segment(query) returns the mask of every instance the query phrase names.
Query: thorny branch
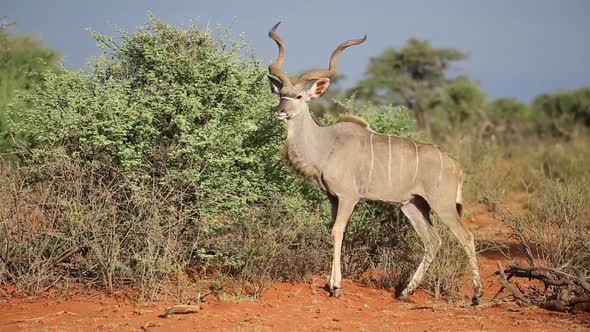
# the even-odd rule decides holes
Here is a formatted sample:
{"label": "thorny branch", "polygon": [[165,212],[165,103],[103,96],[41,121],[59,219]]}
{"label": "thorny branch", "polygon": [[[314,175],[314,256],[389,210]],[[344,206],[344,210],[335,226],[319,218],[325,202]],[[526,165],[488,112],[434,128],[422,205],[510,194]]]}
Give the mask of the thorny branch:
{"label": "thorny branch", "polygon": [[[545,309],[564,312],[571,312],[590,311],[590,297],[589,276],[578,270],[575,276],[559,269],[536,266],[524,267],[517,265],[511,265],[504,269],[498,260],[498,271],[495,273],[502,284],[502,288],[499,292],[504,288],[509,290],[515,298],[524,302],[537,305]],[[545,289],[543,292],[537,291],[532,291],[526,294],[518,288],[511,284],[509,280],[514,277],[521,278],[525,278],[529,280],[538,280],[544,285]]]}

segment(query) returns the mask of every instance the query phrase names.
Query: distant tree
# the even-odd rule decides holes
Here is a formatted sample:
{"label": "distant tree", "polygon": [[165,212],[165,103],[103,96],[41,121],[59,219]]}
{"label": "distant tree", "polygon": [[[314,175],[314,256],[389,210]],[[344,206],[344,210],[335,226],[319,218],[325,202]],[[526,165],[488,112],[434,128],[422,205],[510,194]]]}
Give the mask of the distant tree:
{"label": "distant tree", "polygon": [[[5,42],[6,37],[5,33],[7,29],[15,25],[15,22],[9,19],[8,17],[4,16],[0,16],[0,42]],[[4,53],[5,51],[4,49],[0,49],[0,52]]]}
{"label": "distant tree", "polygon": [[44,47],[42,42],[37,37],[25,35],[17,35],[9,32],[8,29],[16,24],[6,17],[0,17],[0,152],[6,147],[6,141],[3,137],[6,129],[5,117],[6,107],[12,100],[16,92],[20,90],[30,90],[34,84],[40,81],[41,77],[40,73],[50,67],[55,67],[60,60],[60,56],[58,52]]}
{"label": "distant tree", "polygon": [[447,98],[447,103],[452,111],[450,117],[459,123],[464,122],[473,117],[474,113],[474,109],[480,108],[486,101],[486,95],[477,84],[465,76],[461,76],[449,82],[444,88],[444,93]]}
{"label": "distant tree", "polygon": [[481,114],[484,110],[486,102],[486,95],[477,84],[465,76],[460,76],[456,78],[448,81],[440,90],[439,99],[437,103],[436,114],[434,121],[440,131],[446,131],[453,128],[460,128],[464,127],[471,128],[476,128],[479,120],[481,122]]}
{"label": "distant tree", "polygon": [[514,98],[498,98],[489,104],[486,113],[491,125],[490,131],[496,137],[512,141],[532,134],[531,130],[535,130],[541,126],[541,121],[531,116],[531,110],[526,104]]}
{"label": "distant tree", "polygon": [[515,98],[498,98],[493,101],[490,105],[489,110],[490,118],[497,124],[501,124],[502,122],[521,121],[525,121],[529,119],[531,114],[530,108],[524,103],[520,101]]}
{"label": "distant tree", "polygon": [[404,48],[399,49],[389,48],[379,55],[371,59],[368,65],[365,78],[361,80],[353,90],[357,92],[358,97],[385,104],[401,105],[406,106],[414,112],[419,128],[425,131],[427,135],[431,136],[430,110],[440,102],[440,87],[446,84],[449,80],[445,75],[452,62],[464,59],[466,55],[458,50],[450,48],[433,48],[429,42],[411,38],[407,42]]}
{"label": "distant tree", "polygon": [[560,135],[570,138],[576,135],[577,129],[581,126],[590,127],[590,87],[586,87],[571,91],[561,91],[540,95],[535,98],[532,103],[533,110],[540,113],[540,115],[546,116],[551,123],[552,128]]}

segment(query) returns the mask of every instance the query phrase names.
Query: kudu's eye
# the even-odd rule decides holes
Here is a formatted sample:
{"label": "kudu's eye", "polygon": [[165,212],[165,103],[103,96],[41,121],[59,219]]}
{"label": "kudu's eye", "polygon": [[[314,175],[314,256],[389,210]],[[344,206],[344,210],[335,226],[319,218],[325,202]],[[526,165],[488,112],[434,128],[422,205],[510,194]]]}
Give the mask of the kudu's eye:
{"label": "kudu's eye", "polygon": [[299,100],[302,99],[302,95],[297,95],[295,98]]}

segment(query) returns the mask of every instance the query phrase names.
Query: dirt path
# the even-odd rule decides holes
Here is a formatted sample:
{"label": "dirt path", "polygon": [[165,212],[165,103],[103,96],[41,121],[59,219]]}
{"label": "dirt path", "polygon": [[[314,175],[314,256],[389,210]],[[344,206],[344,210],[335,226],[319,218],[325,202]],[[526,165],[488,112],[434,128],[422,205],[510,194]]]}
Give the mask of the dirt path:
{"label": "dirt path", "polygon": [[61,301],[42,299],[2,299],[0,303],[0,331],[68,331],[91,330],[135,331],[147,330],[160,331],[189,331],[193,330],[234,331],[328,331],[332,330],[347,331],[485,331],[512,331],[516,330],[545,331],[590,330],[590,314],[578,315],[551,312],[535,308],[522,308],[512,303],[503,303],[493,306],[485,305],[477,307],[431,302],[423,291],[413,296],[411,302],[403,302],[392,299],[391,294],[385,291],[346,283],[346,294],[340,299],[329,298],[321,289],[322,281],[318,279],[311,284],[294,284],[282,283],[276,284],[257,301],[233,303],[205,303],[198,313],[171,316],[167,318],[159,317],[171,303],[150,303],[138,306],[124,300],[102,294],[80,295]]}
{"label": "dirt path", "polygon": [[[489,303],[500,287],[493,273],[496,269],[496,260],[506,260],[495,252],[484,252],[479,259],[485,291],[483,305],[476,307],[470,306],[468,286],[465,291],[465,299],[457,304],[448,304],[444,302],[433,302],[431,296],[421,290],[412,296],[409,303],[393,299],[390,292],[347,282],[343,283],[345,295],[340,299],[331,298],[321,289],[325,280],[319,276],[310,283],[277,283],[257,301],[219,302],[210,295],[197,313],[160,317],[168,306],[178,304],[169,302],[138,304],[123,298],[95,292],[90,293],[78,291],[75,295],[50,296],[38,298],[0,296],[0,331],[92,331],[96,330],[125,331],[290,331],[503,331],[590,331],[590,313],[576,315],[552,312],[533,307],[520,307],[512,302]],[[507,232],[485,210],[485,206],[475,206],[466,221],[478,239],[502,238]]]}

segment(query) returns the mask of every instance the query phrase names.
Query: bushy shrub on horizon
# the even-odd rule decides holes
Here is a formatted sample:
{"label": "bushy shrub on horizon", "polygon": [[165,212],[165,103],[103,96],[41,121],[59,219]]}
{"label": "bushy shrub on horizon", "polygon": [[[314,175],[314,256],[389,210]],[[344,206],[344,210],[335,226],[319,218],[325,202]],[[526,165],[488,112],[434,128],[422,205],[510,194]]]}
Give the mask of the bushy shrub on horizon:
{"label": "bushy shrub on horizon", "polygon": [[298,184],[279,161],[279,151],[284,129],[274,118],[271,111],[276,102],[269,92],[264,69],[253,56],[244,40],[234,40],[229,32],[221,28],[206,30],[194,24],[185,30],[164,24],[151,16],[149,23],[133,33],[121,33],[119,40],[96,33],[95,38],[105,51],[86,72],[59,71],[45,73],[43,84],[37,87],[34,93],[21,95],[19,103],[11,109],[10,131],[27,146],[27,154],[20,154],[26,159],[33,157],[37,164],[57,156],[85,163],[104,162],[115,167],[131,181],[140,182],[152,179],[173,180],[183,184],[193,184],[196,206],[202,215],[239,214],[251,204],[280,191],[293,191],[292,186]]}
{"label": "bushy shrub on horizon", "polygon": [[[93,61],[86,71],[73,72],[66,69],[44,73],[40,84],[31,91],[22,93],[10,109],[9,131],[15,139],[20,162],[13,171],[9,166],[0,181],[13,190],[0,193],[0,216],[7,231],[0,238],[0,257],[8,257],[0,263],[0,283],[13,282],[35,293],[45,283],[61,278],[81,281],[100,280],[98,284],[109,289],[128,281],[153,294],[166,279],[189,267],[216,274],[246,279],[289,278],[315,273],[324,264],[323,255],[328,244],[317,239],[325,230],[324,220],[312,206],[320,204],[318,190],[289,172],[280,157],[285,128],[271,113],[277,99],[269,91],[265,68],[255,59],[244,40],[235,40],[225,28],[204,29],[196,25],[185,28],[169,26],[150,16],[149,22],[134,33],[121,32],[117,39],[93,33],[104,54]],[[299,263],[297,267],[270,256],[269,247],[281,248],[281,255]],[[262,225],[270,225],[266,231],[282,235],[277,238],[270,236],[264,241],[250,242],[264,232]],[[295,249],[286,242],[294,238],[313,245]],[[48,232],[36,233],[29,226],[31,218]],[[75,269],[64,268],[63,261]]]}

